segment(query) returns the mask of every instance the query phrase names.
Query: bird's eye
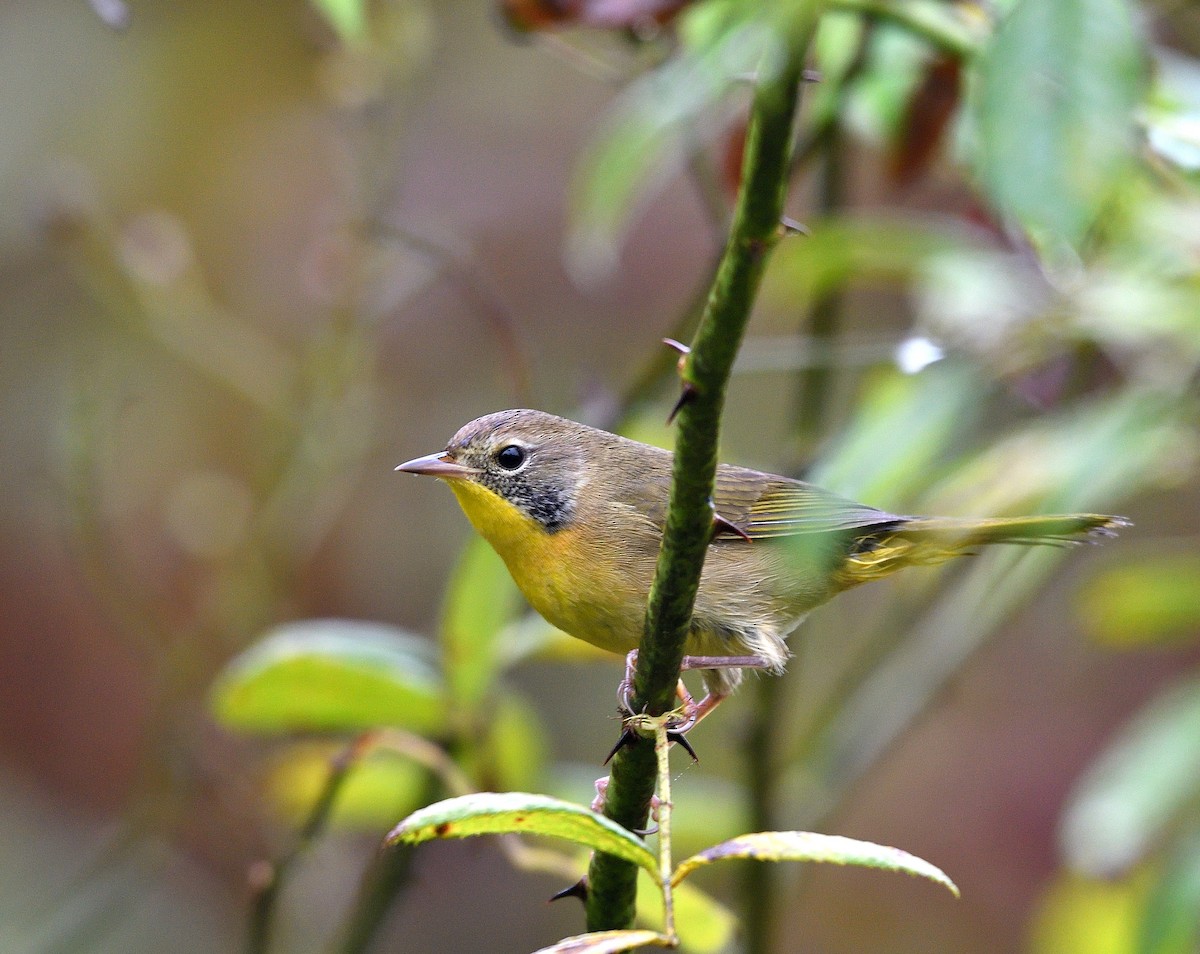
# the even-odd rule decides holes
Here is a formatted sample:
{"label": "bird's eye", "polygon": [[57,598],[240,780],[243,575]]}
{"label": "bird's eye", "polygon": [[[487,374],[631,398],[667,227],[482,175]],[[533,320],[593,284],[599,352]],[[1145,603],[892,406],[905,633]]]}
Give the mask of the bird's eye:
{"label": "bird's eye", "polygon": [[514,444],[510,444],[500,449],[496,455],[496,459],[500,466],[505,469],[510,471],[514,471],[521,467],[525,460],[526,456],[525,450],[521,447]]}

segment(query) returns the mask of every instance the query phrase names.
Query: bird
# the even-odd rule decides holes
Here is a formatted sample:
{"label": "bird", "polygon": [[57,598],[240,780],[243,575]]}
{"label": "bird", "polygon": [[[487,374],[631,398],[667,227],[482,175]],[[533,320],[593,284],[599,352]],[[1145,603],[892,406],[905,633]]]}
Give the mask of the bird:
{"label": "bird", "polygon": [[[448,484],[473,528],[496,550],[530,605],[554,627],[604,650],[628,656],[622,693],[626,703],[668,508],[673,453],[536,409],[513,409],[488,414],[464,424],[441,451],[401,463],[396,471],[438,478]],[[782,673],[789,655],[786,639],[810,611],[842,592],[909,566],[936,564],[995,542],[1025,545],[1068,542],[1111,535],[1129,523],[1122,517],[1089,513],[987,518],[900,516],[856,502],[801,480],[727,464],[718,464],[713,488],[714,533],[706,554],[687,639],[684,669],[701,669],[707,695],[696,703],[679,683],[685,715],[677,729],[687,731],[735,690],[746,667]]]}

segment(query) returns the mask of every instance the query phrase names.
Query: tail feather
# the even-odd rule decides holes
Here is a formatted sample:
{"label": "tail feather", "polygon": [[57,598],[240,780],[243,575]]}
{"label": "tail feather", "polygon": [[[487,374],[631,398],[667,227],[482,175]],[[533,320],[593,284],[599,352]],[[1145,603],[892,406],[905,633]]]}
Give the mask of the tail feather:
{"label": "tail feather", "polygon": [[1023,545],[1064,545],[1090,539],[1114,536],[1120,528],[1129,526],[1129,521],[1121,517],[1096,514],[1072,514],[983,519],[955,518],[912,518],[875,536],[867,536],[859,541],[859,548],[848,557],[838,576],[839,587],[843,588],[880,578],[906,566],[939,564],[956,556],[970,554],[978,546],[999,543]]}
{"label": "tail feather", "polygon": [[915,518],[896,529],[895,535],[919,543],[939,543],[956,549],[991,543],[1011,543],[1025,545],[1072,542],[1114,536],[1119,529],[1130,524],[1124,517],[1098,514],[1069,514],[980,519],[956,518]]}

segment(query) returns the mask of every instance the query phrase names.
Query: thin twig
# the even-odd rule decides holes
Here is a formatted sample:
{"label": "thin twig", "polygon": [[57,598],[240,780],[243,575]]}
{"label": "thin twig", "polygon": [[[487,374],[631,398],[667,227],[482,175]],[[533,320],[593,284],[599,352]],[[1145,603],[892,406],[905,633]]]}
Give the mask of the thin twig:
{"label": "thin twig", "polygon": [[374,733],[364,733],[345,747],[331,762],[328,777],[293,845],[275,863],[263,862],[255,866],[251,873],[253,891],[246,949],[249,954],[264,954],[269,949],[277,902],[293,866],[325,829],[337,797],[351,768],[358,763],[374,741]]}
{"label": "thin twig", "polygon": [[657,767],[659,800],[658,821],[659,876],[663,893],[664,915],[664,934],[673,940],[677,938],[675,926],[672,879],[673,867],[671,845],[671,829],[673,809],[670,781],[668,723],[664,716],[656,720],[654,742]]}
{"label": "thin twig", "polygon": [[937,48],[963,59],[971,58],[979,52],[981,41],[966,23],[958,24],[939,14],[932,14],[926,9],[912,4],[890,0],[829,0],[829,9],[862,14],[890,22]]}
{"label": "thin twig", "polygon": [[376,222],[369,225],[370,230],[390,237],[433,262],[446,280],[454,286],[465,299],[473,305],[477,313],[491,329],[502,353],[503,365],[508,371],[515,398],[520,404],[529,405],[531,397],[531,375],[528,360],[519,340],[516,318],[495,292],[470,265],[451,249],[428,237],[393,224]]}

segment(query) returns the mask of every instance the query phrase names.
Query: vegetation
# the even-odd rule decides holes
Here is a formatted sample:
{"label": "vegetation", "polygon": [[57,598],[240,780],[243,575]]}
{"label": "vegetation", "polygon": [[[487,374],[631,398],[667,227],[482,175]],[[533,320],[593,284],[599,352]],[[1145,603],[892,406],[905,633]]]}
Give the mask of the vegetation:
{"label": "vegetation", "polygon": [[[1001,841],[1032,839],[1029,813],[1055,817],[1057,871],[1026,891],[1014,933],[1033,953],[1185,954],[1200,938],[1200,684],[1194,648],[1200,625],[1195,494],[1200,366],[1200,38],[1186,12],[1123,0],[1008,0],[991,5],[935,0],[506,0],[498,5],[523,59],[569,63],[620,86],[573,163],[562,255],[581,300],[602,295],[646,253],[645,229],[676,229],[686,266],[669,273],[674,315],[600,329],[642,360],[632,375],[612,360],[601,400],[545,408],[676,447],[671,513],[638,669],[634,739],[616,754],[603,815],[586,808],[586,771],[549,751],[620,728],[590,687],[555,712],[545,673],[616,671],[527,611],[499,559],[478,539],[462,547],[430,633],[396,625],[328,594],[323,564],[358,507],[396,543],[423,594],[426,528],[388,484],[386,505],[369,511],[360,486],[389,461],[432,449],[391,421],[402,404],[432,419],[421,435],[470,418],[453,386],[473,378],[464,333],[439,351],[437,328],[416,323],[423,291],[441,281],[486,329],[484,411],[545,390],[544,362],[574,368],[568,349],[538,354],[532,317],[516,315],[481,261],[393,210],[390,181],[403,166],[397,135],[437,15],[415,0],[309,0],[329,114],[346,128],[347,192],[304,260],[313,299],[300,329],[255,314],[252,294],[234,304],[210,276],[219,253],[195,246],[188,215],[114,208],[75,166],[55,170],[42,211],[42,236],[89,311],[91,345],[73,353],[72,400],[58,414],[60,487],[78,565],[110,624],[146,669],[144,736],[117,830],[12,939],[13,950],[84,950],[118,927],[141,889],[105,893],[113,875],[163,871],[204,820],[254,858],[237,942],[250,952],[387,950],[388,914],[403,920],[418,874],[449,846],[425,842],[488,834],[515,870],[584,898],[587,915],[559,942],[560,904],[537,933],[546,951],[613,952],[654,944],[692,950],[920,950],[904,936],[837,935],[834,909],[792,910],[828,863],[907,872],[964,894],[959,903],[916,885],[891,907],[983,921],[953,938],[995,939],[970,894],[995,846],[944,858],[888,834],[850,838],[855,800],[889,799],[883,757],[910,743],[981,670],[1007,710],[1020,705],[1020,684],[1042,665],[1064,672],[1080,633],[1113,669],[1150,665],[1070,750],[1081,767],[1065,796],[1018,811]],[[1130,512],[1139,527],[1102,551],[1000,549],[843,596],[791,637],[796,656],[786,678],[758,678],[691,738],[704,762],[674,776],[665,731],[712,514],[708,505],[718,451],[898,513]],[[293,894],[300,877],[339,883],[318,852],[341,841],[361,878],[312,930]],[[1009,752],[972,751],[976,765],[996,762],[1020,801],[1020,764],[1077,733],[1065,720],[1028,726]],[[395,313],[424,360],[445,362],[420,394],[396,371]],[[937,777],[919,809],[931,829],[964,810]],[[134,38],[144,9],[94,3],[104,22]],[[364,552],[343,572],[376,581],[393,575]],[[477,944],[495,950],[497,926],[479,918]],[[508,910],[513,921],[537,922],[547,909]],[[845,898],[866,882],[846,880],[831,890]],[[187,458],[186,473],[161,463],[172,452]]]}

